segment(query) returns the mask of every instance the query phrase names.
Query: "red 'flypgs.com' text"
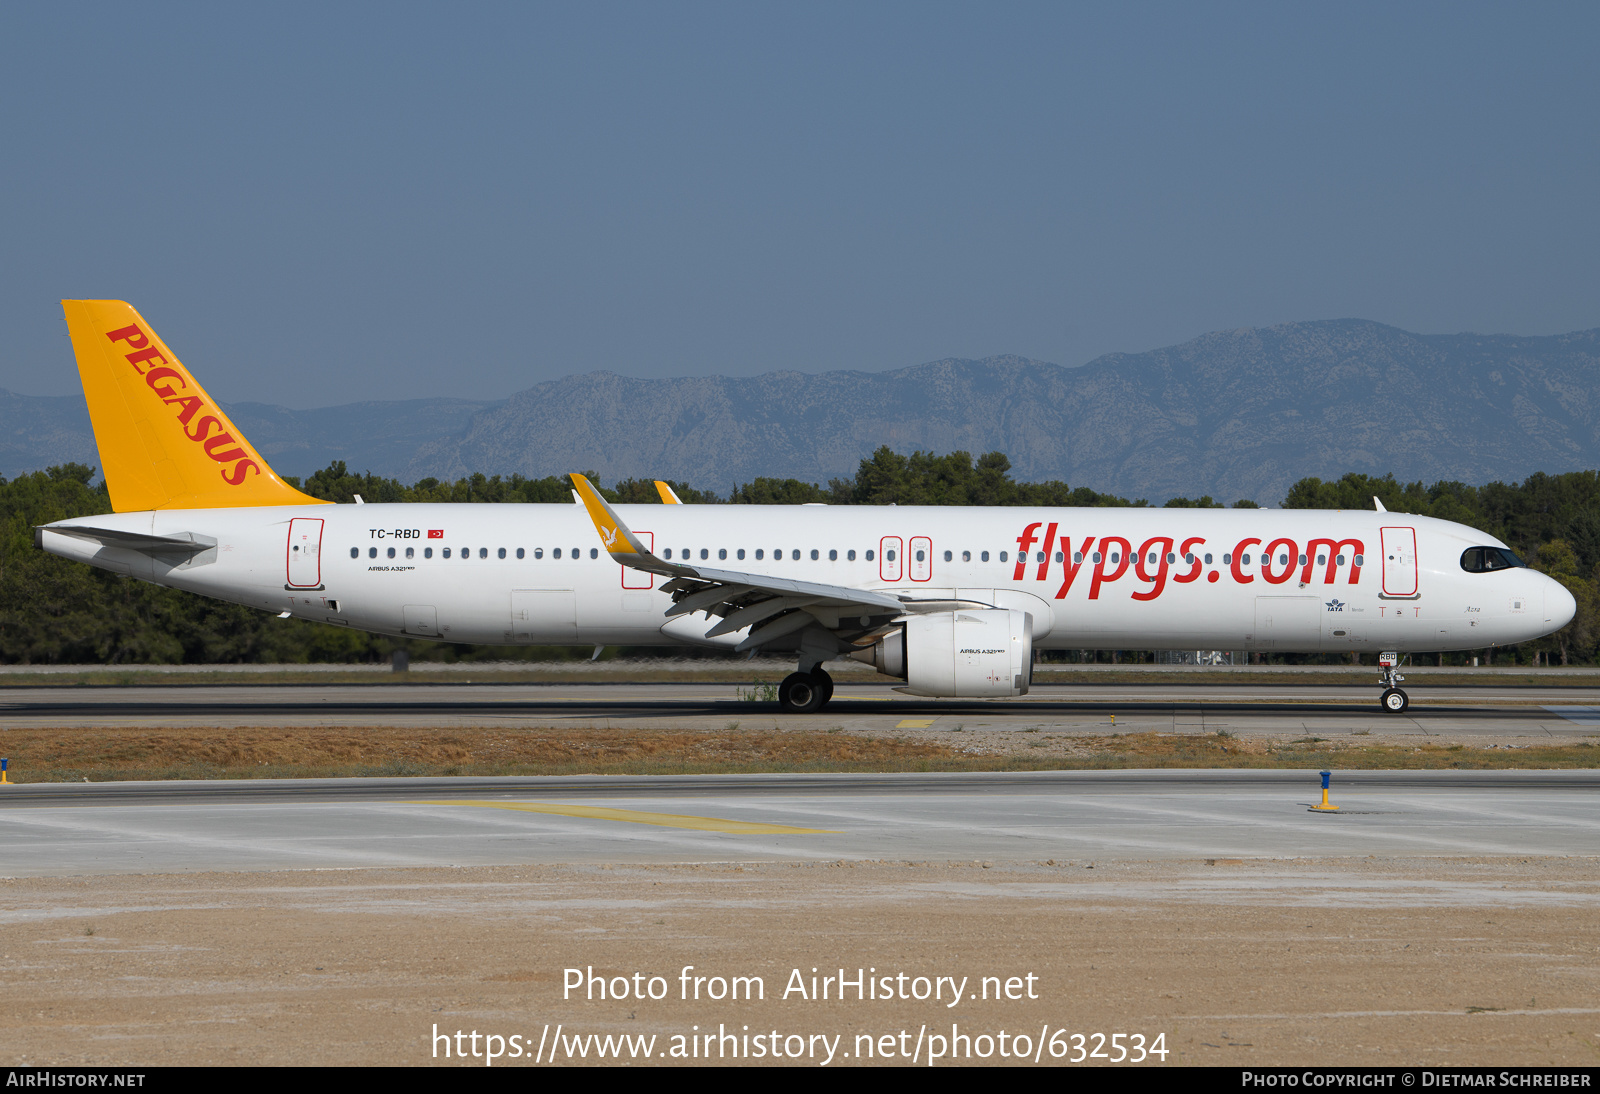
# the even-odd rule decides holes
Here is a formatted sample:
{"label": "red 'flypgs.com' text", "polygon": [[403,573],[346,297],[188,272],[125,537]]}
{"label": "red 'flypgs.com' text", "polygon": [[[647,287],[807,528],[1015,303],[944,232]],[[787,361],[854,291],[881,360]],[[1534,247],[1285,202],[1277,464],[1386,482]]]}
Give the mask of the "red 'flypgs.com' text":
{"label": "red 'flypgs.com' text", "polygon": [[[1194,582],[1204,574],[1208,582],[1217,582],[1226,571],[1236,583],[1251,584],[1258,576],[1270,584],[1285,584],[1299,575],[1299,582],[1309,585],[1320,570],[1323,584],[1334,584],[1341,569],[1345,569],[1347,585],[1359,584],[1365,549],[1361,539],[1313,538],[1302,547],[1292,538],[1278,538],[1264,545],[1260,538],[1243,538],[1219,556],[1204,550],[1207,541],[1202,537],[1152,536],[1135,549],[1130,540],[1118,536],[1084,537],[1075,545],[1070,536],[1058,536],[1058,523],[1030,523],[1017,539],[1018,552],[1012,580],[1049,581],[1052,564],[1060,568],[1060,584],[1053,597],[1064,600],[1084,569],[1088,569],[1088,599],[1099,599],[1102,586],[1130,573],[1151,587],[1131,592],[1132,600],[1149,601],[1161,596],[1169,581],[1180,584]],[[1258,564],[1258,573],[1244,570]],[[1030,576],[1029,566],[1038,567]]]}

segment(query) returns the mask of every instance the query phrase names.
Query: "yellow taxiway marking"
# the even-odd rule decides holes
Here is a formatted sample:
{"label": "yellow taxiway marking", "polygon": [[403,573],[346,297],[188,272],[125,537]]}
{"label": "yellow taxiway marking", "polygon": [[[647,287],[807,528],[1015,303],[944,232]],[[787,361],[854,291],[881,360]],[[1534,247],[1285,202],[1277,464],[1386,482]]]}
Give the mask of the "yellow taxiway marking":
{"label": "yellow taxiway marking", "polygon": [[419,804],[484,807],[536,813],[738,834],[830,834],[834,831],[699,816],[659,813],[591,806],[501,802],[478,800],[415,801]]}
{"label": "yellow taxiway marking", "polygon": [[933,723],[934,719],[906,719],[899,722],[895,728],[929,728]]}

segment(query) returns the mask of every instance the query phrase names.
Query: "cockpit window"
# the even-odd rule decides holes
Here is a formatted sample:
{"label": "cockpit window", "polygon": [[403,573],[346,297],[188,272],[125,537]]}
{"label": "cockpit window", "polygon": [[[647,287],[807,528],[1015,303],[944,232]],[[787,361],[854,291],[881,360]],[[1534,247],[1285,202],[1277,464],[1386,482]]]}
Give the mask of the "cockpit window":
{"label": "cockpit window", "polygon": [[1463,552],[1460,562],[1463,570],[1470,573],[1482,573],[1518,567],[1527,565],[1511,551],[1503,548],[1483,546],[1470,548]]}

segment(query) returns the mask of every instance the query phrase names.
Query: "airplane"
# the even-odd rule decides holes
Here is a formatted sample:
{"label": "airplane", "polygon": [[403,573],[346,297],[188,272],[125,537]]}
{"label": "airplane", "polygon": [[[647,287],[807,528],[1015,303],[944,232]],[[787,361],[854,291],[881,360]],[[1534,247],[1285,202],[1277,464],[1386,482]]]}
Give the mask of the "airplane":
{"label": "airplane", "polygon": [[52,554],[151,582],[292,617],[396,636],[474,644],[683,645],[794,656],[798,668],[777,689],[783,710],[816,712],[833,696],[826,662],[849,657],[903,682],[900,691],[927,697],[1006,698],[1028,693],[1036,649],[1201,649],[1378,655],[1382,710],[1402,714],[1410,704],[1399,668],[1410,653],[1477,649],[1528,641],[1556,631],[1574,618],[1575,600],[1560,583],[1527,567],[1505,544],[1463,524],[1384,512],[1329,510],[685,505],[661,482],[662,505],[610,505],[582,475],[571,475],[575,504],[330,504],[283,481],[131,305],[119,300],[67,300],[63,305],[114,512],[38,526],[34,542]]}

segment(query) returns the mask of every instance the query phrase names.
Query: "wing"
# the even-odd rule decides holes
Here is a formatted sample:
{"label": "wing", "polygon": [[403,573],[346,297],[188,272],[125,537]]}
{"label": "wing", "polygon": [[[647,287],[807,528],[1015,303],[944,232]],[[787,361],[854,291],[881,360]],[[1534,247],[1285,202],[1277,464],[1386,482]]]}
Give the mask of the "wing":
{"label": "wing", "polygon": [[864,645],[876,640],[894,620],[913,612],[951,609],[953,602],[904,599],[887,593],[771,576],[668,562],[647,549],[583,475],[570,476],[610,556],[622,565],[670,578],[661,588],[674,598],[668,617],[703,611],[720,619],[707,632],[708,639],[750,628],[750,633],[734,649],[747,651],[814,626],[827,631],[845,645]]}

